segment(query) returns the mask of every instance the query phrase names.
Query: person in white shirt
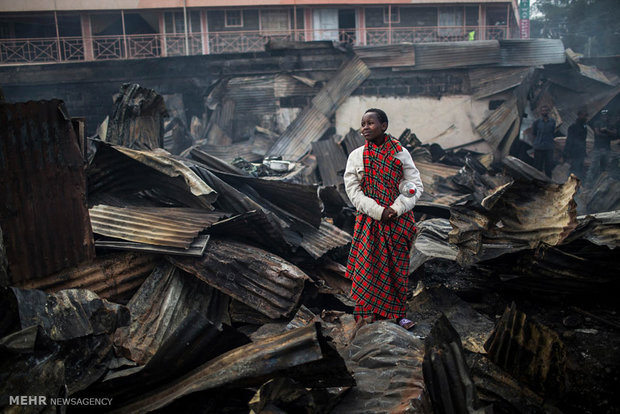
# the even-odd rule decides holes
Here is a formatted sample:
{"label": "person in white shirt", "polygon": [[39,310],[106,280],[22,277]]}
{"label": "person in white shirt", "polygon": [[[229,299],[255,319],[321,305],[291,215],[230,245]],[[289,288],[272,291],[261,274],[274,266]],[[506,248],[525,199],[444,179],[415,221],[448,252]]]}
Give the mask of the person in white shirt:
{"label": "person in white shirt", "polygon": [[[357,303],[355,310],[356,319],[367,318],[371,320],[384,319],[396,319],[400,325],[408,329],[414,324],[405,318],[406,310],[407,283],[409,264],[409,253],[415,233],[415,224],[412,210],[423,191],[423,185],[418,171],[408,151],[402,147],[398,141],[386,133],[388,122],[386,112],[372,107],[363,114],[360,131],[366,140],[365,145],[355,150],[349,155],[344,175],[346,193],[357,210],[355,229],[347,266],[347,277],[352,280],[352,297]],[[404,182],[412,182],[415,186],[414,195],[409,197],[400,193],[398,185]]]}

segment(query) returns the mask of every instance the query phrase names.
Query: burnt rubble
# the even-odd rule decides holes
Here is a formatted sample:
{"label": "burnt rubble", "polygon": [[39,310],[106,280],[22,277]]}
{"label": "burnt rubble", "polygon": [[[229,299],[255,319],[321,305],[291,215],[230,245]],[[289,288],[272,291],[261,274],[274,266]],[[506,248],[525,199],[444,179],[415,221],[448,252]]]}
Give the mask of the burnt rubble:
{"label": "burnt rubble", "polygon": [[[181,95],[162,97],[156,91],[133,84],[124,84],[115,99],[115,111],[88,140],[59,100],[0,104],[0,181],[0,292],[1,408],[13,412],[80,412],[79,405],[19,405],[11,396],[106,400],[94,412],[405,413],[619,413],[620,401],[615,392],[620,384],[620,319],[618,315],[620,215],[617,162],[591,185],[559,165],[550,179],[528,164],[526,115],[543,102],[553,108],[564,132],[582,102],[589,102],[594,112],[617,104],[619,78],[610,72],[598,75],[569,51],[558,53],[557,42],[544,42],[553,53],[537,55],[541,42],[483,42],[476,45],[402,45],[393,50],[347,50],[337,69],[224,77],[205,91],[203,116],[185,120]],[[432,71],[450,67],[468,71],[471,98],[499,97],[501,102],[464,137],[462,146],[445,149],[408,129],[397,135],[420,169],[426,192],[415,209],[417,234],[410,258],[408,317],[416,324],[408,331],[391,321],[355,322],[345,265],[353,229],[354,210],[344,192],[342,176],[348,154],[364,141],[352,127],[344,137],[335,133],[333,115],[354,92],[390,69]],[[573,79],[586,79],[593,88],[571,87]],[[486,154],[470,148],[479,141],[487,144]],[[529,51],[529,62],[518,62],[518,51]],[[276,45],[269,45],[273,53],[286,53]],[[303,109],[292,107],[295,100],[304,101]]]}

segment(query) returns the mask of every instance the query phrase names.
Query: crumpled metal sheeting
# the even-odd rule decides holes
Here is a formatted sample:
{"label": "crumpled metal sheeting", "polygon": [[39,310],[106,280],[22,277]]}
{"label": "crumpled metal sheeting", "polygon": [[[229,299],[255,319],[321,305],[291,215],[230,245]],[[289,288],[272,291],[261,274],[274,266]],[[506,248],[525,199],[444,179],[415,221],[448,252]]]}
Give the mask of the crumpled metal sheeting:
{"label": "crumpled metal sheeting", "polygon": [[341,146],[331,139],[317,141],[312,143],[312,152],[317,158],[319,170],[321,176],[322,184],[325,186],[335,186],[344,184],[343,176],[343,172],[346,166],[347,158]]}
{"label": "crumpled metal sheeting", "polygon": [[177,266],[237,300],[274,319],[287,316],[293,312],[300,298],[305,282],[309,277],[296,266],[269,252],[242,243],[218,240],[212,240],[201,259],[173,257],[169,259]]}
{"label": "crumpled metal sheeting", "polygon": [[443,314],[437,321],[425,341],[425,351],[423,365],[424,379],[433,404],[433,410],[435,414],[452,413],[463,413],[476,414],[493,413],[492,406],[482,407],[479,401],[477,392],[467,365],[460,337]]}
{"label": "crumpled metal sheeting", "polygon": [[530,71],[528,67],[519,67],[515,68],[478,68],[469,70],[469,75],[471,91],[473,99],[479,99],[500,93],[521,85],[528,75]]}
{"label": "crumpled metal sheeting", "polygon": [[86,262],[76,267],[68,269],[47,277],[21,284],[19,287],[26,289],[40,289],[52,292],[73,288],[88,289],[103,298],[117,301],[125,294],[139,287],[155,267],[163,259],[159,256],[148,254],[122,253],[100,256],[90,262]]}
{"label": "crumpled metal sheeting", "polygon": [[129,311],[125,306],[109,302],[90,291],[82,289],[69,289],[49,294],[39,290],[31,289],[27,290],[13,287],[1,290],[4,316],[17,321],[21,329],[38,324],[53,341],[64,341],[89,335],[110,334],[118,327],[129,322]]}
{"label": "crumpled metal sheeting", "polygon": [[331,250],[344,247],[351,243],[352,238],[350,234],[328,222],[323,220],[320,225],[319,229],[310,228],[302,230],[302,234],[303,238],[300,246],[315,259],[317,259],[321,257]]}
{"label": "crumpled metal sheeting", "polygon": [[[575,233],[579,233],[580,237],[593,243],[600,246],[606,246],[612,249],[620,247],[620,210],[616,210],[578,217],[580,231],[575,230]],[[574,238],[573,234],[569,238]]]}
{"label": "crumpled metal sheeting", "polygon": [[567,384],[566,367],[568,360],[565,346],[556,332],[537,322],[528,319],[526,314],[517,310],[514,303],[506,309],[484,347],[488,352],[490,359],[518,379],[527,383],[531,388],[548,396],[560,396],[566,390]]}
{"label": "crumpled metal sheeting", "polygon": [[411,274],[418,268],[428,260],[434,258],[441,258],[455,261],[458,253],[458,248],[448,242],[448,235],[452,228],[449,219],[434,219],[424,220],[417,225],[417,233],[413,249],[410,255],[410,263],[409,270]]}
{"label": "crumpled metal sheeting", "polygon": [[105,141],[110,143],[138,149],[153,149],[163,147],[163,121],[167,113],[163,97],[152,89],[148,89],[136,84],[123,84],[115,99],[115,109],[108,122],[107,131]]}
{"label": "crumpled metal sheeting", "polygon": [[101,235],[134,242],[187,249],[202,230],[219,220],[221,213],[212,214],[206,211],[195,209],[165,208],[117,207],[99,204],[90,208],[89,212],[93,232]]}
{"label": "crumpled metal sheeting", "polygon": [[422,361],[424,353],[423,342],[396,324],[388,321],[380,321],[362,327],[358,330],[349,346],[344,349],[344,359],[356,382],[356,386],[350,390],[333,410],[333,414],[358,413],[413,412],[431,414],[432,410],[424,382],[422,370]]}
{"label": "crumpled metal sheeting", "polygon": [[291,243],[290,238],[286,237],[285,231],[273,213],[259,209],[260,210],[254,210],[219,221],[209,228],[209,233],[223,237],[235,238],[242,242],[250,241],[264,248],[284,256],[297,246]]}
{"label": "crumpled metal sheeting", "polygon": [[183,206],[197,208],[212,209],[212,204],[217,198],[217,193],[204,182],[192,171],[182,163],[166,154],[150,151],[139,151],[98,142],[97,151],[87,170],[89,192],[94,195],[98,193],[105,193],[129,195],[135,196],[148,190],[156,190],[158,197],[171,199]]}
{"label": "crumpled metal sheeting", "polygon": [[177,399],[195,392],[217,388],[226,385],[254,384],[259,385],[268,377],[279,371],[320,360],[324,357],[322,350],[321,338],[317,326],[313,325],[293,330],[234,349],[198,367],[189,374],[177,380],[140,397],[134,401],[111,412],[116,413],[145,413],[165,406]]}
{"label": "crumpled metal sheeting", "polygon": [[418,70],[444,69],[448,68],[487,65],[492,65],[500,63],[500,44],[495,40],[468,42],[467,41],[455,42],[419,43],[414,45],[416,63],[413,69]]}
{"label": "crumpled metal sheeting", "polygon": [[166,264],[156,268],[132,298],[127,305],[131,313],[131,322],[127,327],[119,328],[115,334],[115,345],[118,353],[142,365],[149,361],[159,348],[182,323],[184,319],[194,312],[203,315],[216,325],[228,320],[227,311],[229,300],[221,293],[190,275],[184,274],[171,264]]}
{"label": "crumpled metal sheeting", "polygon": [[88,219],[84,168],[85,164],[72,123],[61,100],[44,101],[10,104],[0,102],[0,193],[2,197],[0,204],[0,223],[4,239],[10,284],[18,284],[43,277],[95,257],[94,242]]}
{"label": "crumpled metal sheeting", "polygon": [[364,61],[369,68],[384,67],[390,68],[395,67],[400,67],[415,66],[415,49],[413,44],[395,44],[393,45],[370,46],[354,47],[355,53]]}
{"label": "crumpled metal sheeting", "polygon": [[483,122],[475,128],[478,133],[491,147],[497,151],[500,158],[507,155],[513,142],[519,136],[520,118],[516,98],[511,98],[502,103],[502,105],[491,113]]}
{"label": "crumpled metal sheeting", "polygon": [[560,244],[577,225],[575,197],[578,184],[576,177],[572,176],[563,184],[551,184],[539,182],[528,182],[516,181],[508,188],[501,186],[496,190],[502,192],[501,196],[495,197],[491,207],[485,210],[483,206],[452,206],[450,221],[453,227],[448,240],[459,247],[458,261],[462,264],[470,264],[490,259],[509,252],[526,249],[532,249],[543,244],[552,246]]}

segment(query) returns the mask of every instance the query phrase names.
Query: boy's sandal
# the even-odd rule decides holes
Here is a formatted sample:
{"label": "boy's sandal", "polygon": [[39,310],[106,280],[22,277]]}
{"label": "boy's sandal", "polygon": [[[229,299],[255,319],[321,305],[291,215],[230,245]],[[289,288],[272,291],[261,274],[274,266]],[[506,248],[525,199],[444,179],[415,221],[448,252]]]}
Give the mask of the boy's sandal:
{"label": "boy's sandal", "polygon": [[415,326],[415,322],[405,318],[401,318],[398,322],[399,325],[405,329],[408,330],[414,327]]}

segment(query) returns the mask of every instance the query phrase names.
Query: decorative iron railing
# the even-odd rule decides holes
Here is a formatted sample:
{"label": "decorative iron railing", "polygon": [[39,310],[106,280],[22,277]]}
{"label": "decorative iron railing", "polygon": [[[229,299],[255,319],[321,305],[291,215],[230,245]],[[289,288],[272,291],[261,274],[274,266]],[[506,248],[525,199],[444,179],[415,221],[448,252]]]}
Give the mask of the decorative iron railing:
{"label": "decorative iron railing", "polygon": [[384,45],[402,43],[445,42],[449,41],[505,39],[510,36],[508,26],[459,26],[457,27],[408,27],[352,29],[340,30],[323,30],[305,29],[276,32],[250,31],[177,34],[156,34],[80,37],[43,38],[33,39],[0,39],[0,64],[18,64],[97,60],[133,59],[174,56],[262,51],[269,40],[299,41],[326,40],[345,42],[356,45]]}

